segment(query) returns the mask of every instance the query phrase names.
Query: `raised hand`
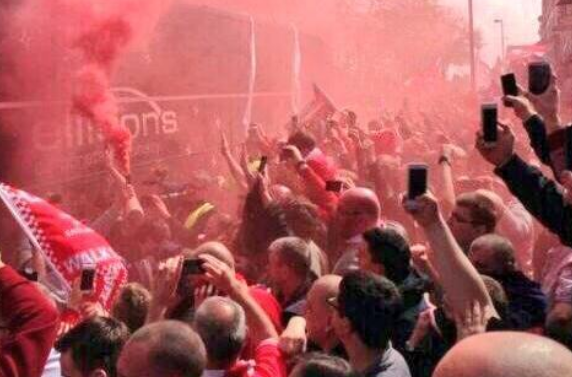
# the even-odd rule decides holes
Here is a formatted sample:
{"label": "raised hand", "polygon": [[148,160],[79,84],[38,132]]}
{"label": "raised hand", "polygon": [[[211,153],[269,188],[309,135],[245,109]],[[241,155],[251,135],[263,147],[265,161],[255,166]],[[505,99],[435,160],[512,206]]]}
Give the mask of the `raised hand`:
{"label": "raised hand", "polygon": [[484,140],[482,132],[477,133],[476,142],[476,147],[485,160],[497,167],[503,165],[511,159],[514,154],[515,142],[515,135],[509,126],[501,124],[499,124],[497,141],[492,145],[487,144]]}
{"label": "raised hand", "polygon": [[426,228],[438,222],[441,216],[437,200],[432,194],[429,193],[410,200],[405,194],[403,198],[403,207],[414,219],[419,225]]}
{"label": "raised hand", "polygon": [[457,332],[457,341],[460,341],[471,336],[486,332],[486,328],[488,321],[485,311],[479,302],[476,301],[467,307],[464,313],[454,313]]}

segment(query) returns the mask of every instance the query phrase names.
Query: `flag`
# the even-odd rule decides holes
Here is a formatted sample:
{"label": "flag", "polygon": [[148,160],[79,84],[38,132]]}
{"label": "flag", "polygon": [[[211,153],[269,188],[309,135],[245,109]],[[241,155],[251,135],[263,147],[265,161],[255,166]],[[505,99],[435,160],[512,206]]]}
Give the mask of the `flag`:
{"label": "flag", "polygon": [[24,191],[13,188],[0,182],[0,197],[35,247],[42,255],[63,288],[65,294],[69,294],[73,282],[80,277],[84,267],[95,267],[96,272],[93,291],[85,296],[88,301],[97,302],[106,310],[110,309],[121,288],[127,281],[127,272],[122,258],[116,254],[107,241],[99,234],[73,217],[42,199]]}
{"label": "flag", "polygon": [[308,104],[304,108],[299,115],[299,120],[300,124],[315,124],[315,123],[323,120],[324,121],[336,113],[336,108],[332,101],[328,97],[315,83],[313,87],[314,91],[314,100]]}

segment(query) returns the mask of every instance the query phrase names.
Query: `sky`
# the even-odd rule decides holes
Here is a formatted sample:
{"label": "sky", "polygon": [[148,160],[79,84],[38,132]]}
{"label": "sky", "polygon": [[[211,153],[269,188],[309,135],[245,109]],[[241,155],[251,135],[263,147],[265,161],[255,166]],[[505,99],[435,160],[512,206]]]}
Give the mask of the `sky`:
{"label": "sky", "polygon": [[[482,53],[484,60],[488,63],[495,62],[501,52],[500,41],[500,28],[499,24],[495,24],[494,20],[499,18],[504,20],[506,39],[507,46],[512,45],[527,44],[536,42],[539,38],[538,33],[538,18],[541,14],[542,0],[473,0],[475,26],[481,30],[484,40],[485,45]],[[440,0],[444,4],[454,6],[460,12],[466,16],[468,12],[468,0]]]}

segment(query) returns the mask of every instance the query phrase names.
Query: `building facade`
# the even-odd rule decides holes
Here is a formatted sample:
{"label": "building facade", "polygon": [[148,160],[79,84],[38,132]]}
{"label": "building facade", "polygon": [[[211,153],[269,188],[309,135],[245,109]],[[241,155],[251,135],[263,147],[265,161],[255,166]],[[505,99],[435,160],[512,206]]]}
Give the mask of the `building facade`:
{"label": "building facade", "polygon": [[540,18],[540,29],[541,43],[547,47],[547,57],[555,69],[558,76],[562,78],[560,84],[563,93],[564,107],[569,114],[572,101],[569,100],[572,96],[572,0],[543,0],[543,5],[542,14]]}

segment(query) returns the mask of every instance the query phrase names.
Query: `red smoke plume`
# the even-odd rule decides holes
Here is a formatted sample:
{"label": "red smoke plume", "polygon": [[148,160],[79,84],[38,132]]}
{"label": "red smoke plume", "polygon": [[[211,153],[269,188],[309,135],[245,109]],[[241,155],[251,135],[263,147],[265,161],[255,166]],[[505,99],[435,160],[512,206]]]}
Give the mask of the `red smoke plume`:
{"label": "red smoke plume", "polygon": [[124,174],[128,175],[130,171],[131,134],[129,130],[118,122],[118,111],[114,96],[110,93],[109,76],[114,64],[131,39],[133,34],[131,25],[120,16],[116,16],[96,23],[83,34],[79,38],[73,46],[81,51],[84,64],[79,70],[75,78],[75,92],[73,98],[73,109],[83,116],[91,120],[94,126],[102,133],[107,144],[112,147],[117,161]]}

